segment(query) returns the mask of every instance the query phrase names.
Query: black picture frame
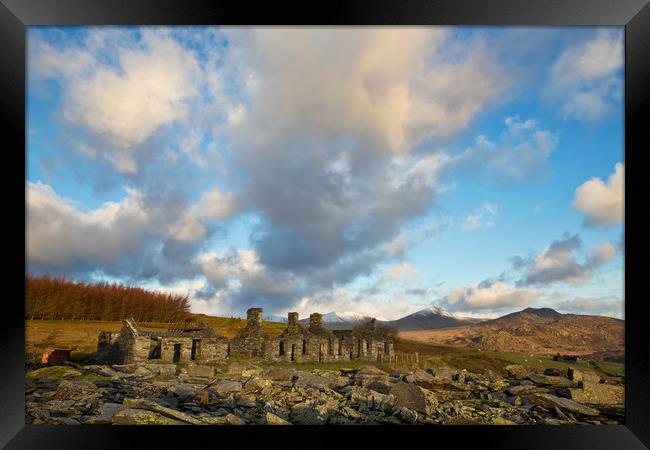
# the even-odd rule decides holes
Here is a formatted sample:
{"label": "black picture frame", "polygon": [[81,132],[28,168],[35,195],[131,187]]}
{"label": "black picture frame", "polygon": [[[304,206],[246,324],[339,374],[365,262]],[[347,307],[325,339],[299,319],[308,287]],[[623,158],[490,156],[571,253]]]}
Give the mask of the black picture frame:
{"label": "black picture frame", "polygon": [[[3,367],[0,389],[0,444],[9,448],[127,448],[146,442],[148,447],[171,445],[172,437],[200,447],[219,445],[226,436],[251,444],[268,445],[265,434],[282,445],[300,445],[317,440],[341,439],[342,435],[360,437],[368,442],[394,436],[398,439],[393,445],[439,445],[446,440],[464,444],[469,438],[482,448],[590,448],[622,449],[643,448],[650,444],[650,396],[647,384],[650,379],[649,337],[641,286],[643,265],[631,263],[643,259],[640,226],[629,218],[643,211],[640,204],[644,196],[641,157],[648,150],[644,117],[649,116],[648,97],[650,82],[650,6],[647,0],[491,0],[415,0],[384,2],[353,0],[295,4],[291,3],[263,2],[255,6],[242,2],[181,0],[0,0],[0,79],[2,128],[4,140],[15,144],[5,147],[6,192],[14,193],[15,211],[26,206],[16,187],[25,184],[25,131],[25,75],[26,27],[36,25],[332,25],[388,25],[486,25],[563,26],[613,25],[625,27],[625,124],[626,202],[625,235],[634,245],[625,247],[626,425],[580,426],[504,426],[374,427],[322,427],[318,429],[303,427],[289,435],[283,427],[250,428],[246,427],[91,427],[25,426],[24,363],[24,304],[19,301],[24,292],[24,273],[20,273],[15,262],[20,254],[9,259],[6,282],[18,291],[4,299],[5,315],[0,331],[0,363]],[[5,219],[17,228],[16,237],[25,231],[24,222],[14,219],[22,215],[14,213],[13,218]]]}

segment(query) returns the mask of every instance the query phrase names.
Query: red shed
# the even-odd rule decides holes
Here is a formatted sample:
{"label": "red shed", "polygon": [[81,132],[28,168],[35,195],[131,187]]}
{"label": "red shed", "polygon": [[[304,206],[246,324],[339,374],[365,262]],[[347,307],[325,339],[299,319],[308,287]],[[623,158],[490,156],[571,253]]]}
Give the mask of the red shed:
{"label": "red shed", "polygon": [[53,348],[49,347],[44,349],[42,355],[41,364],[55,365],[59,365],[70,359],[71,349],[59,348]]}

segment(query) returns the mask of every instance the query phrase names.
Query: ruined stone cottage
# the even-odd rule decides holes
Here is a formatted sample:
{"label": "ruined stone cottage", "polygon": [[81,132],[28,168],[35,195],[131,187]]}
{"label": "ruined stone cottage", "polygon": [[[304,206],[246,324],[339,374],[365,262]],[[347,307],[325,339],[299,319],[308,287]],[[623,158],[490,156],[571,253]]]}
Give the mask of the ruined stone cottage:
{"label": "ruined stone cottage", "polygon": [[297,312],[290,312],[288,316],[287,327],[280,336],[270,336],[262,330],[262,308],[252,308],[247,311],[248,317],[246,327],[235,336],[231,344],[231,352],[242,355],[262,357],[269,360],[292,362],[314,362],[343,361],[355,359],[369,360],[373,361],[387,359],[393,355],[393,345],[392,338],[378,330],[374,319],[364,326],[355,330],[330,331],[323,326],[322,314],[314,313],[310,315],[308,327],[304,327],[298,323],[299,317]]}
{"label": "ruined stone cottage", "polygon": [[297,312],[289,312],[287,326],[280,336],[269,335],[262,328],[263,308],[249,308],[245,327],[236,334],[230,342],[224,337],[217,335],[212,328],[203,323],[166,332],[142,332],[132,319],[125,320],[123,328],[118,332],[100,332],[98,344],[98,354],[105,359],[122,364],[159,360],[172,363],[192,361],[208,363],[224,361],[231,354],[262,358],[270,361],[299,362],[321,362],[357,360],[388,361],[394,354],[392,337],[378,329],[375,319],[353,330],[341,330],[331,331],[324,327],[322,314],[314,313],[310,315],[308,327],[301,326]]}
{"label": "ruined stone cottage", "polygon": [[229,344],[227,338],[217,335],[212,328],[203,323],[197,323],[192,326],[181,327],[163,332],[140,330],[133,319],[128,319],[123,322],[123,328],[117,332],[101,331],[98,341],[98,355],[102,358],[120,364],[129,364],[156,360],[175,363],[192,361],[208,363],[225,361],[229,350]]}
{"label": "ruined stone cottage", "polygon": [[251,308],[247,310],[247,321],[245,327],[236,334],[231,341],[231,353],[252,357],[264,357],[268,351],[268,343],[272,339],[267,333],[262,330],[262,320],[263,308]]}

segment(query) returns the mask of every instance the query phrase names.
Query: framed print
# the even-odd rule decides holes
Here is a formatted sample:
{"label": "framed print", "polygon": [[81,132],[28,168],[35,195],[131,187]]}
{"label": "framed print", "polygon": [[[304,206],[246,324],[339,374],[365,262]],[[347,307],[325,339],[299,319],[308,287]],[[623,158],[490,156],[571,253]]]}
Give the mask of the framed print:
{"label": "framed print", "polygon": [[638,294],[640,234],[632,218],[644,190],[639,180],[647,107],[649,5],[643,0],[620,2],[436,2],[319,4],[316,9],[276,5],[259,8],[222,2],[2,1],[2,84],[4,134],[15,139],[9,171],[24,188],[25,272],[8,277],[19,292],[9,298],[3,337],[2,444],[10,448],[117,448],[167,443],[173,433],[193,446],[207,439],[246,438],[251,427],[262,439],[368,439],[395,436],[402,441],[450,438],[496,448],[643,448],[650,442],[646,380],[649,370],[643,296]]}

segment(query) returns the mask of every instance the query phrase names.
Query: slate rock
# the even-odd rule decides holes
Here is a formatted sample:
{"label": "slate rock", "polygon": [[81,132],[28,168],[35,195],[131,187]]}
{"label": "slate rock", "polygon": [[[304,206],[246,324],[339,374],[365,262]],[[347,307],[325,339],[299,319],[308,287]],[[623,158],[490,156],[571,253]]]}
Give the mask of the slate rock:
{"label": "slate rock", "polygon": [[565,377],[553,376],[532,373],[527,375],[527,378],[537,384],[554,387],[571,387],[573,384],[573,382]]}
{"label": "slate rock", "polygon": [[134,409],[128,408],[118,412],[113,416],[112,423],[115,425],[185,425],[186,423],[162,415],[154,412],[142,409]]}
{"label": "slate rock", "polygon": [[568,412],[573,414],[585,416],[595,416],[599,415],[599,411],[570,399],[558,397],[548,394],[540,393],[542,394],[533,394],[531,398],[534,403],[550,409],[557,407],[564,413]]}
{"label": "slate rock", "polygon": [[427,410],[426,398],[422,390],[419,386],[403,382],[398,382],[391,385],[389,392],[395,399],[395,406],[408,408],[425,414]]}
{"label": "slate rock", "polygon": [[264,423],[267,425],[292,425],[291,423],[280,417],[270,412],[267,412],[264,417]]}
{"label": "slate rock", "polygon": [[242,390],[242,384],[240,381],[226,380],[221,380],[212,388],[219,394],[229,393],[234,392],[238,392]]}
{"label": "slate rock", "polygon": [[623,386],[612,385],[583,381],[582,384],[582,389],[572,388],[568,389],[569,393],[569,398],[579,402],[597,405],[609,405],[624,404],[625,390]]}

